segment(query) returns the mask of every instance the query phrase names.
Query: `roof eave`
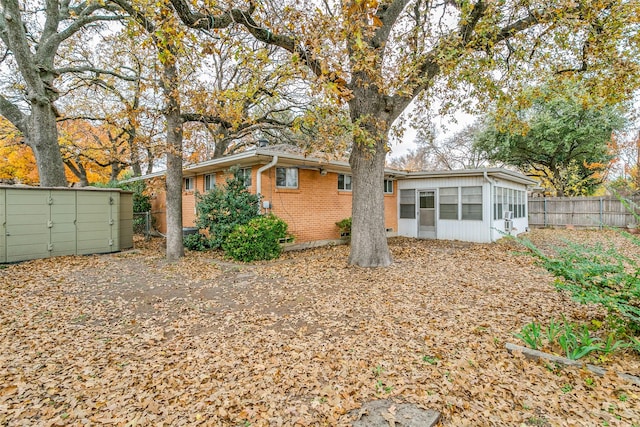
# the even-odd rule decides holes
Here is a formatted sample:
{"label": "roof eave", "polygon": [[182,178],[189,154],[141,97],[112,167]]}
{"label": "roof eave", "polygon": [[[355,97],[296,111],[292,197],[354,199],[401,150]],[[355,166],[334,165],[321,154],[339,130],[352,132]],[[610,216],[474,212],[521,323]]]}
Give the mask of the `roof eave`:
{"label": "roof eave", "polygon": [[538,182],[530,178],[517,172],[511,171],[507,169],[499,168],[484,168],[482,169],[471,169],[449,170],[410,172],[405,174],[403,178],[407,179],[426,178],[461,177],[478,176],[482,176],[486,173],[489,177],[495,177],[527,185],[534,185]]}

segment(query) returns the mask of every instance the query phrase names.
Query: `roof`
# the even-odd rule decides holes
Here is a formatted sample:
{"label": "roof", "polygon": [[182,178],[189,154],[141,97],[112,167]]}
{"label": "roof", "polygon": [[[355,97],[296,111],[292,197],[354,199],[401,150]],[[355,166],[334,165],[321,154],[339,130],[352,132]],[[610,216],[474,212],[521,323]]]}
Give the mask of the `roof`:
{"label": "roof", "polygon": [[340,172],[350,171],[349,163],[344,159],[336,159],[336,156],[328,153],[316,152],[309,153],[302,148],[287,144],[279,144],[279,145],[260,147],[220,158],[210,160],[187,166],[184,169],[184,175],[187,176],[215,169],[222,169],[237,165],[241,166],[270,162],[276,155],[278,158],[278,164],[302,167],[323,167],[329,171]]}
{"label": "roof", "polygon": [[[231,155],[185,166],[182,174],[187,177],[223,169],[227,169],[233,166],[250,166],[258,164],[268,164],[274,157],[278,156],[278,165],[312,169],[322,169],[336,173],[351,173],[351,168],[349,163],[344,157],[340,158],[334,154],[319,151],[311,152],[299,147],[288,144],[279,144],[270,146],[260,147]],[[490,168],[409,172],[385,167],[385,174],[397,179],[428,178],[471,176],[489,176],[503,179],[527,185],[535,185],[536,181],[520,173],[501,168]],[[122,182],[130,182],[164,176],[167,171],[162,171],[129,179]]]}
{"label": "roof", "polygon": [[117,187],[96,187],[92,186],[78,187],[56,187],[34,186],[22,184],[16,184],[12,185],[8,184],[0,184],[0,189],[7,189],[30,190],[39,190],[82,191],[109,192],[132,193],[131,191],[122,189]]}
{"label": "roof", "polygon": [[429,171],[406,172],[398,179],[427,178],[463,177],[476,176],[484,176],[485,174],[489,177],[493,177],[502,179],[527,185],[535,185],[539,183],[537,181],[527,176],[517,172],[502,168],[482,168],[478,169],[443,170]]}
{"label": "roof", "polygon": [[[340,158],[334,154],[319,151],[311,152],[299,147],[287,144],[281,144],[264,147],[260,147],[231,155],[185,166],[182,174],[187,177],[211,171],[229,168],[233,166],[248,166],[268,163],[277,156],[279,165],[313,169],[324,169],[329,172],[344,173],[350,173],[351,169],[349,163],[344,157]],[[167,171],[161,171],[127,179],[122,182],[130,182],[164,176]],[[405,173],[394,169],[384,169],[387,174]]]}

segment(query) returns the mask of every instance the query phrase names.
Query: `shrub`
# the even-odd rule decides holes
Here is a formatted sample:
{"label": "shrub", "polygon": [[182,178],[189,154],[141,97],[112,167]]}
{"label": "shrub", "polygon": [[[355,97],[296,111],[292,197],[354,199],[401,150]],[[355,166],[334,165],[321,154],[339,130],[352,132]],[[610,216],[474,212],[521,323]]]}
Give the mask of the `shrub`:
{"label": "shrub", "polygon": [[222,246],[226,254],[230,257],[238,261],[249,262],[256,260],[267,260],[276,258],[280,256],[282,249],[280,241],[287,237],[287,224],[281,219],[271,214],[269,215],[261,216],[251,219],[246,225],[237,225],[233,232],[228,235]]}
{"label": "shrub", "polygon": [[237,168],[231,170],[231,176],[226,180],[226,184],[221,188],[216,188],[203,194],[196,194],[197,201],[196,208],[196,226],[200,229],[208,230],[209,238],[208,244],[212,249],[220,248],[227,237],[238,225],[246,224],[258,215],[259,203],[259,197],[249,192],[244,185],[244,181]]}
{"label": "shrub", "polygon": [[188,234],[183,237],[183,245],[188,249],[194,251],[204,251],[210,248],[208,240],[205,236],[199,233],[194,234]]}
{"label": "shrub", "polygon": [[340,230],[341,238],[345,239],[346,240],[350,240],[352,223],[352,218],[350,217],[335,223],[339,230]]}

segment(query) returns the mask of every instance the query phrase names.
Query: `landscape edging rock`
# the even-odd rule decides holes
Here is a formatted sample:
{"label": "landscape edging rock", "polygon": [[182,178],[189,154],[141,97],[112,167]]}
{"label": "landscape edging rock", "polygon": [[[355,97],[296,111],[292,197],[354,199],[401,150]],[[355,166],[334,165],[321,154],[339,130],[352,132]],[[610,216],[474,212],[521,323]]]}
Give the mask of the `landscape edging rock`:
{"label": "landscape edging rock", "polygon": [[[553,355],[536,350],[506,342],[506,348],[510,353],[515,352],[521,352],[526,358],[535,360],[540,359],[544,359],[565,366],[581,368],[584,367],[588,370],[596,375],[601,377],[605,375],[607,371],[606,369],[593,365],[570,359],[559,356]],[[640,377],[639,377],[624,373],[616,372],[618,376],[639,386],[640,386]]]}

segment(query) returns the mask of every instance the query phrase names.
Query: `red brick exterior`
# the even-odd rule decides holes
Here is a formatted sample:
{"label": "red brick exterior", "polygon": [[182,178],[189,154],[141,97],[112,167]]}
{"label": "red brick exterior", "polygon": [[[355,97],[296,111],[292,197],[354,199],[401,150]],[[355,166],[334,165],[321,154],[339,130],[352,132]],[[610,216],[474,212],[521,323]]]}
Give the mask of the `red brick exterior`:
{"label": "red brick exterior", "polygon": [[[276,169],[275,165],[262,173],[262,201],[270,202],[272,208],[266,210],[285,220],[289,227],[289,232],[294,235],[296,243],[335,239],[340,238],[340,232],[334,223],[351,216],[352,201],[351,191],[338,191],[338,173],[328,173],[322,176],[317,169],[298,169],[298,189],[278,188],[275,181]],[[397,185],[394,181],[393,193],[384,195],[385,227],[397,233]],[[152,201],[152,209],[156,217],[156,228],[161,232],[166,232],[166,222],[164,216],[166,208],[164,189],[158,189]],[[183,225],[189,227],[195,225],[195,191],[183,191]],[[205,174],[195,176],[195,188],[199,192],[204,192]],[[256,190],[257,170],[263,165],[254,165],[252,169],[252,185],[248,188],[253,194]],[[226,179],[225,173],[220,171],[215,173],[216,185],[223,185]]]}

